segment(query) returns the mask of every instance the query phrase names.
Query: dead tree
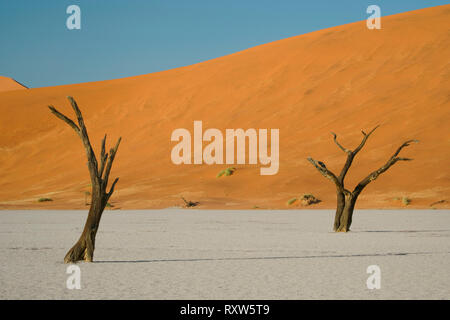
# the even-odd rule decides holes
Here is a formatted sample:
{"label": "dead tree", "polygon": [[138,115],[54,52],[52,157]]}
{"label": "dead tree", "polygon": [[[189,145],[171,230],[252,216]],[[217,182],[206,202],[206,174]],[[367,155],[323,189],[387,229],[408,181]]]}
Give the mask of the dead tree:
{"label": "dead tree", "polygon": [[114,191],[114,187],[120,178],[115,179],[108,192],[106,191],[111,168],[118,148],[122,138],[119,138],[114,148],[110,149],[109,154],[105,152],[106,134],[101,143],[100,167],[90,143],[86,127],[80,110],[72,97],[68,97],[77,118],[78,125],[51,106],[48,107],[54,115],[65,122],[74,129],[81,139],[87,155],[88,163],[87,163],[90,175],[92,189],[91,194],[91,203],[87,219],[82,233],[79,239],[71,249],[67,253],[64,259],[64,263],[73,263],[80,261],[92,262],[95,245],[95,238],[103,211]]}
{"label": "dead tree", "polygon": [[362,129],[363,139],[357,148],[353,150],[345,148],[337,141],[337,135],[332,132],[335,144],[344,152],[347,154],[347,159],[338,177],[327,168],[323,162],[314,160],[310,156],[308,159],[322,175],[333,182],[336,186],[337,198],[337,206],[334,223],[334,231],[339,232],[348,232],[351,226],[353,213],[356,201],[363,189],[371,182],[377,179],[379,175],[385,172],[393,165],[399,161],[409,161],[413,159],[408,158],[398,157],[399,153],[404,147],[408,146],[413,142],[419,142],[416,140],[410,140],[403,143],[382,167],[377,170],[372,172],[360,182],[359,182],[352,192],[344,187],[344,179],[355,157],[364,146],[370,135],[379,127],[377,126],[368,133],[365,133]]}

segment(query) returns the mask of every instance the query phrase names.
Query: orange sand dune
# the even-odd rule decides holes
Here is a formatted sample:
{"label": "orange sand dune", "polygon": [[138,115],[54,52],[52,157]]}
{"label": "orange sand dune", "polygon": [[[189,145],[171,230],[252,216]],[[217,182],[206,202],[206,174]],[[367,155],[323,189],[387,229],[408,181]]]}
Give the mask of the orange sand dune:
{"label": "orange sand dune", "polygon": [[[336,132],[342,144],[349,148],[355,147],[361,139],[360,129],[369,130],[377,124],[382,124],[357,157],[346,181],[349,189],[371,171],[381,166],[402,142],[408,139],[419,139],[420,143],[404,149],[403,156],[414,158],[412,162],[400,162],[367,187],[357,204],[357,208],[379,208],[402,207],[402,201],[393,199],[406,196],[412,200],[408,207],[430,207],[431,203],[441,200],[447,201],[434,207],[450,207],[450,129],[450,5],[445,5],[382,18],[382,30],[368,30],[364,21],[336,27],[266,44],[227,56],[190,66],[146,75],[107,81],[4,92],[0,93],[0,207],[5,208],[84,208],[84,194],[90,184],[83,146],[73,130],[49,112],[47,105],[51,104],[73,118],[66,96],[70,95],[76,98],[83,112],[94,149],[98,151],[103,133],[108,133],[109,145],[113,144],[120,135],[123,139],[111,175],[121,177],[111,201],[116,208],[159,208],[182,205],[181,196],[200,203],[200,208],[287,208],[286,201],[303,193],[312,193],[323,201],[313,208],[332,208],[335,204],[335,187],[317,172],[305,158],[311,156],[326,163],[328,168],[338,172],[345,160],[345,154],[334,145],[330,131]],[[203,120],[203,130],[216,127],[224,132],[226,128],[280,128],[280,167],[277,175],[261,176],[257,165],[238,165],[234,176],[216,178],[217,173],[228,165],[174,165],[169,157],[175,142],[170,141],[172,131],[177,128],[186,128],[193,132],[193,120]],[[53,202],[37,203],[39,197],[52,197]]]}
{"label": "orange sand dune", "polygon": [[16,90],[23,89],[27,89],[27,88],[13,79],[6,77],[0,76],[0,92]]}

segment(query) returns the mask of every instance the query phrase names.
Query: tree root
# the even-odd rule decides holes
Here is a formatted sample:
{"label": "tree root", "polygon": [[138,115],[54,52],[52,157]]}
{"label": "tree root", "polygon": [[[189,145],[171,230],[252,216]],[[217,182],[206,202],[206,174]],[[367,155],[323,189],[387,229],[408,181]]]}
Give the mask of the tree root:
{"label": "tree root", "polygon": [[87,241],[80,241],[80,240],[69,250],[64,258],[64,263],[68,264],[72,263],[76,263],[79,261],[92,262],[93,260],[93,254],[94,250],[92,245],[85,245],[89,242]]}

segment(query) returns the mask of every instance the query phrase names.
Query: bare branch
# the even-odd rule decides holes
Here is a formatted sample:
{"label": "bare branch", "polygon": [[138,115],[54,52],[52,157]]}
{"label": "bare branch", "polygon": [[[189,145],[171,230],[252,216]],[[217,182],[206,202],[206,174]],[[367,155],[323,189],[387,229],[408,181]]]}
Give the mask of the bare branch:
{"label": "bare branch", "polygon": [[362,129],[361,131],[364,137],[363,138],[359,146],[354,150],[353,151],[354,155],[356,155],[364,146],[367,140],[370,136],[380,125],[378,125],[375,127],[368,133],[366,134]]}
{"label": "bare branch", "polygon": [[345,148],[337,141],[337,137],[335,133],[331,132],[334,138],[334,142],[338,145],[338,147],[346,153],[347,153],[347,159],[342,169],[338,178],[339,182],[343,185],[344,183],[344,179],[348,171],[351,166],[355,156],[363,147],[370,136],[379,126],[378,124],[377,126],[368,133],[364,133],[366,132],[362,130],[361,131],[364,137],[359,146],[354,150],[353,151]]}
{"label": "bare branch", "polygon": [[355,156],[353,152],[349,152],[347,156],[347,159],[342,169],[338,178],[341,184],[344,184],[344,179],[353,161],[354,157]]}
{"label": "bare branch", "polygon": [[105,147],[106,139],[107,135],[105,134],[104,138],[102,139],[101,152],[101,158],[102,156],[102,159],[105,154]]}
{"label": "bare branch", "polygon": [[76,115],[79,124],[80,132],[81,137],[86,150],[87,156],[90,161],[87,163],[91,164],[89,166],[90,174],[92,175],[94,174],[97,178],[98,170],[98,163],[94,152],[89,139],[87,129],[84,122],[81,112],[76,102],[72,96],[67,96],[68,100],[69,100]]}
{"label": "bare branch", "polygon": [[71,120],[56,110],[53,106],[49,106],[49,108],[53,114],[64,121],[75,130],[80,137],[82,141],[85,148],[86,153],[88,160],[88,167],[91,178],[93,184],[99,183],[97,173],[98,175],[98,167],[97,160],[94,153],[91,145],[89,139],[82,115],[75,101],[72,97],[68,97],[77,116],[78,120],[79,126],[78,126]]}
{"label": "bare branch", "polygon": [[417,140],[409,140],[402,144],[384,165],[377,170],[371,173],[356,186],[353,192],[354,194],[359,195],[360,192],[371,182],[377,179],[379,175],[380,175],[385,172],[392,166],[399,161],[409,161],[413,160],[409,158],[397,157],[397,156],[404,147],[408,146],[413,142],[417,143],[419,141]]}
{"label": "bare branch", "polygon": [[346,153],[352,152],[350,150],[343,147],[337,140],[337,135],[333,132],[330,133],[333,135],[333,136],[335,144],[343,151]]}
{"label": "bare branch", "polygon": [[77,117],[78,122],[81,129],[86,129],[81,112],[76,102],[73,97],[69,96],[67,97],[70,102],[73,109]]}
{"label": "bare branch", "polygon": [[409,140],[405,142],[399,147],[391,158],[393,158],[397,156],[403,148],[408,146],[412,143],[417,143],[420,141],[416,140]]}
{"label": "bare branch", "polygon": [[109,153],[109,157],[107,163],[106,168],[103,175],[102,182],[103,183],[105,188],[106,188],[108,181],[111,168],[118,148],[121,141],[121,137],[120,137],[117,142],[114,148],[111,148]]}
{"label": "bare branch", "polygon": [[102,178],[102,176],[104,172],[106,162],[107,162],[108,157],[108,153],[106,153],[101,160],[101,164],[98,172],[98,176],[101,180]]}
{"label": "bare branch", "polygon": [[104,137],[102,140],[101,150],[100,163],[100,167],[98,173],[98,177],[101,178],[103,174],[103,171],[105,167],[106,161],[108,157],[108,153],[106,153],[105,154],[106,133]]}
{"label": "bare branch", "polygon": [[70,119],[63,114],[61,113],[55,108],[51,105],[48,106],[48,107],[54,115],[65,122],[77,132],[77,134],[80,134],[80,130],[78,126]]}
{"label": "bare branch", "polygon": [[114,191],[114,188],[116,184],[119,180],[118,176],[117,179],[116,177],[110,188],[110,190],[107,194],[107,201],[110,198]]}
{"label": "bare branch", "polygon": [[339,189],[343,189],[343,187],[334,173],[329,170],[324,166],[319,165],[318,162],[310,157],[307,158],[307,159],[323,176],[335,183],[335,184]]}

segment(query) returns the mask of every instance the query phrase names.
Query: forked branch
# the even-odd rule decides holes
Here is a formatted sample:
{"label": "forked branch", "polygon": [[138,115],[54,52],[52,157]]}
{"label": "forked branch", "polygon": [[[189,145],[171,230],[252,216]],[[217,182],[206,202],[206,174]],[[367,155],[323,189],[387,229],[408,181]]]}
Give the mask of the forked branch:
{"label": "forked branch", "polygon": [[365,133],[362,129],[361,131],[363,135],[363,138],[360,144],[353,152],[354,155],[356,155],[364,146],[367,140],[370,136],[379,126],[378,124],[377,126],[372,129],[369,133]]}
{"label": "forked branch", "polygon": [[49,108],[54,115],[65,122],[71,127],[73,128],[78,135],[80,135],[80,130],[78,126],[70,119],[63,114],[58,111],[54,106],[50,105]]}
{"label": "forked branch", "polygon": [[117,179],[116,177],[110,188],[110,190],[107,194],[107,200],[109,200],[109,199],[113,193],[114,192],[114,188],[116,184],[119,180],[118,176]]}
{"label": "forked branch", "polygon": [[310,157],[306,159],[311,163],[312,163],[315,168],[326,178],[330,180],[335,183],[336,186],[341,192],[346,193],[351,193],[347,190],[346,190],[342,184],[333,172],[328,169],[323,162],[321,162],[317,161]]}
{"label": "forked branch", "polygon": [[377,179],[381,174],[385,172],[392,166],[399,161],[409,161],[414,160],[410,158],[398,157],[397,157],[399,153],[400,153],[402,149],[408,146],[412,143],[417,143],[420,141],[416,140],[409,140],[405,142],[404,142],[389,159],[384,165],[377,170],[372,172],[357,185],[354,190],[353,193],[358,194],[371,182]]}
{"label": "forked branch", "polygon": [[[97,185],[103,189],[101,190],[105,193],[111,168],[118,148],[121,140],[121,138],[119,138],[114,148],[111,148],[109,154],[105,153],[106,133],[102,140],[100,158],[100,168],[98,168],[98,162],[90,142],[85,124],[80,110],[75,100],[69,96],[68,98],[75,113],[77,118],[78,125],[69,118],[60,112],[53,106],[49,106],[49,108],[54,115],[65,122],[75,130],[75,131],[80,137],[84,145],[88,160],[88,166],[93,186]],[[111,187],[107,195],[111,196],[114,189],[114,185],[117,183],[118,177]]]}
{"label": "forked branch", "polygon": [[342,150],[347,154],[347,158],[345,163],[340,173],[338,178],[339,182],[343,185],[344,183],[344,179],[356,155],[364,146],[367,140],[370,136],[379,126],[378,124],[375,128],[374,128],[368,133],[366,134],[362,129],[361,131],[363,135],[363,138],[361,142],[358,147],[354,150],[350,150],[343,147],[337,140],[337,135],[333,132],[331,132],[333,136],[334,141],[338,147]]}

